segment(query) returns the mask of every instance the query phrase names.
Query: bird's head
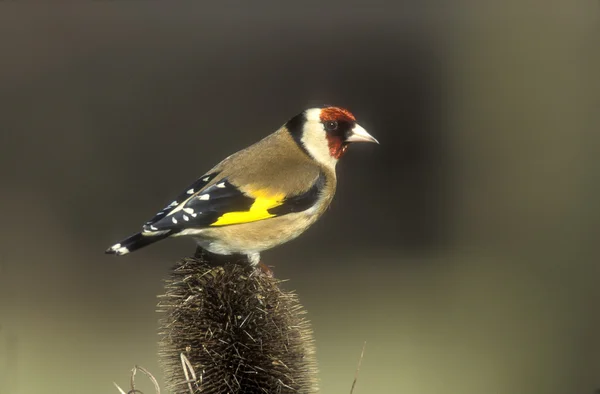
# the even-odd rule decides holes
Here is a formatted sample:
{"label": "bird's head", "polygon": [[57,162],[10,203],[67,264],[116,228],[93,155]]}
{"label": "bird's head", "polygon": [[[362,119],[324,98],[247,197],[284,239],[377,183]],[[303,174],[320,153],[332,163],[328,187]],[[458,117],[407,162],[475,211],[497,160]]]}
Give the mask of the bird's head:
{"label": "bird's head", "polygon": [[371,142],[378,143],[378,141],[356,122],[355,116],[347,110],[339,107],[329,107],[311,108],[295,116],[286,123],[286,127],[297,143],[311,156],[319,162],[330,167],[334,167],[338,160],[342,157],[351,142]]}

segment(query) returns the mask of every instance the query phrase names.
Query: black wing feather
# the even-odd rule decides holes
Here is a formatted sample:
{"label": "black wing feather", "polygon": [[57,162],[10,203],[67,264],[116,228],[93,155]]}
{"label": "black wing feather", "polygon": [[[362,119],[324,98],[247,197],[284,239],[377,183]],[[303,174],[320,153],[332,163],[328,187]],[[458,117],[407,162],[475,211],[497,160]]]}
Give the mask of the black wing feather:
{"label": "black wing feather", "polygon": [[210,174],[206,174],[199,178],[193,183],[172,202],[156,214],[153,218],[146,222],[146,225],[152,225],[156,223],[162,219],[173,210],[180,204],[196,192],[200,190],[204,187],[216,177],[219,173],[212,173]]}
{"label": "black wing feather", "polygon": [[175,207],[155,221],[151,223],[147,223],[144,227],[144,232],[171,230],[180,230],[188,228],[201,228],[206,227],[215,222],[219,217],[228,212],[239,211],[247,211],[255,201],[253,198],[247,196],[236,187],[226,180],[220,180],[190,199],[176,212],[167,216]]}
{"label": "black wing feather", "polygon": [[[205,228],[216,222],[223,214],[231,212],[248,211],[256,199],[246,195],[236,187],[225,179],[217,182],[191,198],[181,207],[177,206],[169,209],[164,215],[157,216],[157,220],[147,223],[144,227],[144,232],[152,232],[169,230],[178,231],[190,228]],[[286,198],[279,206],[269,209],[268,212],[276,216],[307,210],[316,203],[325,184],[325,176],[321,173],[313,185],[307,192]],[[178,211],[169,215],[174,209]]]}

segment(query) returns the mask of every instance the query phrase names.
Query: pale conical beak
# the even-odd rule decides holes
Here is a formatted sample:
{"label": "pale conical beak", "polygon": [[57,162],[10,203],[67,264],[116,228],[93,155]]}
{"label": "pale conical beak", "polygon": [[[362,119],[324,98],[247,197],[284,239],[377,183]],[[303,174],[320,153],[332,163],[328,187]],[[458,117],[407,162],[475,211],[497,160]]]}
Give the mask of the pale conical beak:
{"label": "pale conical beak", "polygon": [[359,125],[357,123],[351,131],[350,135],[346,138],[346,142],[370,142],[379,144],[379,142],[372,136],[362,127]]}

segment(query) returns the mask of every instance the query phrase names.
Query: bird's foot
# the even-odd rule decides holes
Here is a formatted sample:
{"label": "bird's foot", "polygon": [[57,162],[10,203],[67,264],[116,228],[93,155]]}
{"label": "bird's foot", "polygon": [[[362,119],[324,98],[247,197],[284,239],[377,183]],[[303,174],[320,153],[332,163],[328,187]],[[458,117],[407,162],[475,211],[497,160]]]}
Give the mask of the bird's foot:
{"label": "bird's foot", "polygon": [[274,276],[274,272],[270,269],[272,268],[269,267],[265,264],[261,262],[259,262],[256,267],[261,273],[271,278],[275,277]]}
{"label": "bird's foot", "polygon": [[265,264],[261,262],[260,261],[260,254],[258,253],[252,253],[247,255],[248,261],[251,265],[253,267],[263,274],[269,277],[273,277],[274,275],[273,271]]}

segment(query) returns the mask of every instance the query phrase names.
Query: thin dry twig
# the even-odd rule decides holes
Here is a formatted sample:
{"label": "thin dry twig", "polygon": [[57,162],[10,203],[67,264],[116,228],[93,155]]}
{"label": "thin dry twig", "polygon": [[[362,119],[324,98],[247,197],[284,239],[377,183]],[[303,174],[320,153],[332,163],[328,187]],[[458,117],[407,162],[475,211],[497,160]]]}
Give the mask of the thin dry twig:
{"label": "thin dry twig", "polygon": [[154,385],[156,394],[160,394],[160,388],[158,383],[156,379],[149,371],[144,368],[140,366],[136,365],[132,370],[130,381],[130,385],[131,389],[127,392],[126,392],[119,386],[114,382],[113,383],[118,390],[119,390],[120,394],[143,394],[143,392],[135,388],[135,377],[138,370],[145,374]]}
{"label": "thin dry twig", "polygon": [[[194,369],[189,360],[182,351],[180,355],[182,366],[186,380],[184,383],[187,383],[190,393],[193,394],[192,383],[196,383],[197,379]],[[202,383],[202,379],[200,379],[200,384]],[[189,378],[191,373],[191,379]]]}
{"label": "thin dry twig", "polygon": [[119,390],[120,394],[127,394],[120,386],[115,383],[117,382],[113,382],[114,386]]}
{"label": "thin dry twig", "polygon": [[[113,382],[114,385],[118,390],[120,394],[143,394],[143,392],[135,388],[135,377],[138,370],[145,374],[154,385],[156,394],[160,394],[161,392],[157,379],[146,369],[140,366],[136,365],[132,370],[130,381],[130,390],[126,392],[115,382]],[[182,366],[186,379],[182,384],[187,384],[191,394],[195,393],[191,383],[200,382],[200,386],[202,383],[202,376],[201,374],[199,380],[191,363],[182,351],[180,355]]]}
{"label": "thin dry twig", "polygon": [[351,389],[350,394],[354,394],[353,393],[358,377],[361,366],[362,361],[363,359],[366,346],[366,340],[363,345],[361,353],[357,367],[355,372],[355,376],[353,381]]}

